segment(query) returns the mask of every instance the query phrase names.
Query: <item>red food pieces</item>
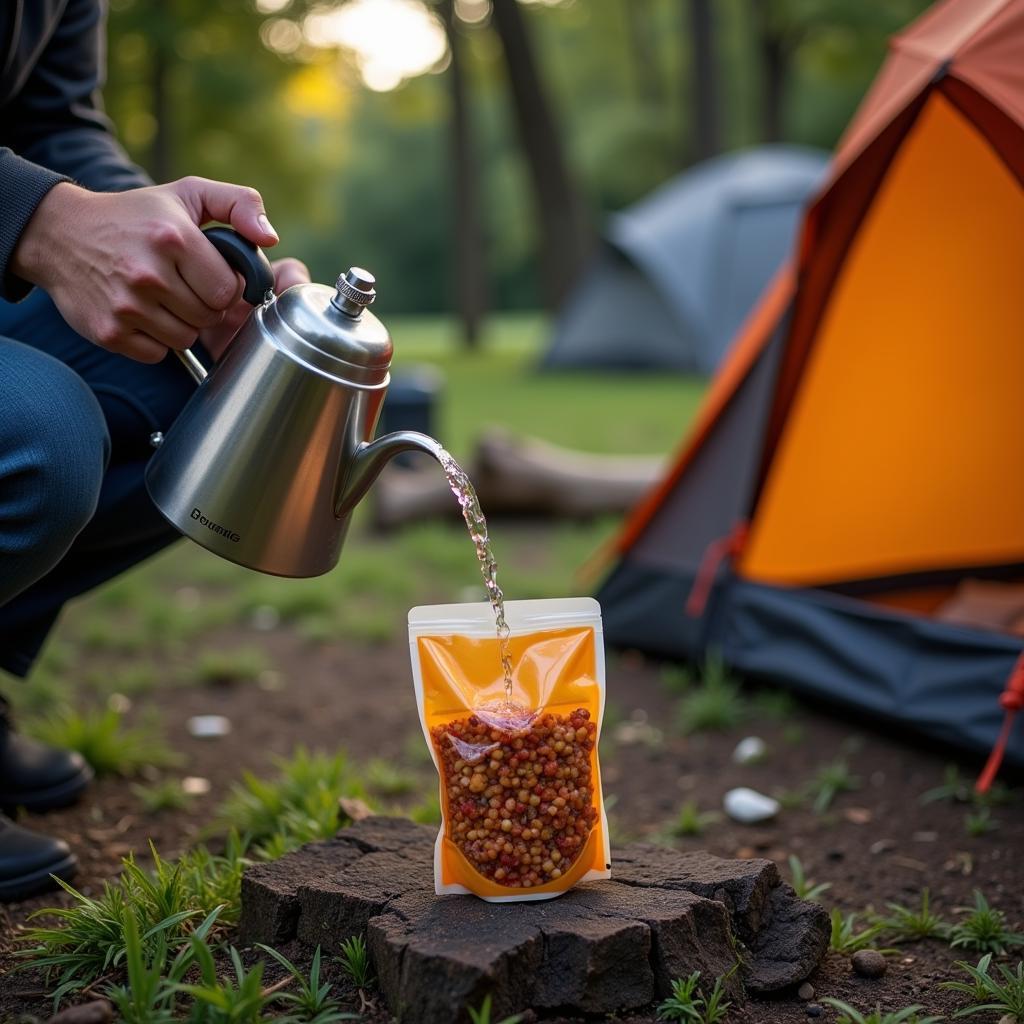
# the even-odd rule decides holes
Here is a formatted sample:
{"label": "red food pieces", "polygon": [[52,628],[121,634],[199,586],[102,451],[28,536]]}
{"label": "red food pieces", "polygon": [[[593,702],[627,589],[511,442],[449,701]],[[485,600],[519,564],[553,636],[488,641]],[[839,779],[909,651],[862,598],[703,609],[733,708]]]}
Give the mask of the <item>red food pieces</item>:
{"label": "red food pieces", "polygon": [[525,731],[504,732],[472,716],[433,727],[431,736],[442,767],[446,799],[446,833],[480,874],[492,881],[511,888],[532,888],[560,878],[579,856],[599,815],[592,775],[592,755],[596,741],[596,726],[586,709],[578,709],[567,715],[544,713]]}

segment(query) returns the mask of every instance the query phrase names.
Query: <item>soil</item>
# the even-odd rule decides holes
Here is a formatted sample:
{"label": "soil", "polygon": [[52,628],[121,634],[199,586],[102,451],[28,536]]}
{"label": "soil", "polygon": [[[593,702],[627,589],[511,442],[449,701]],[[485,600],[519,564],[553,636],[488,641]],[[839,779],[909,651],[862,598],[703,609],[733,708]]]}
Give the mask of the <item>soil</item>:
{"label": "soil", "polygon": [[[601,748],[603,779],[616,841],[663,836],[683,801],[695,798],[702,810],[718,809],[727,789],[745,784],[769,793],[796,790],[822,765],[844,752],[862,784],[857,791],[839,795],[825,815],[788,805],[774,822],[748,827],[721,818],[697,838],[665,840],[728,857],[766,856],[777,861],[788,878],[787,856],[797,854],[811,879],[832,884],[821,900],[849,912],[883,907],[887,900],[916,905],[923,887],[931,890],[933,909],[950,918],[980,889],[1018,930],[1024,922],[1024,803],[1015,789],[1012,803],[993,810],[999,829],[975,839],[965,834],[966,805],[950,802],[920,803],[922,793],[942,783],[944,770],[955,755],[853,724],[847,715],[802,706],[785,720],[752,722],[727,733],[683,736],[671,730],[674,698],[661,679],[661,665],[628,652],[609,658],[609,702],[621,712],[620,725],[610,721]],[[190,846],[209,824],[214,810],[243,770],[271,774],[273,755],[288,755],[297,744],[329,751],[343,747],[356,762],[375,757],[403,763],[418,730],[405,641],[377,647],[308,644],[284,628],[264,633],[226,631],[221,638],[230,647],[260,644],[282,672],[281,689],[268,691],[249,685],[156,690],[137,700],[136,710],[157,710],[171,745],[185,757],[177,773],[208,778],[212,789],[186,810],[144,815],[128,784],[117,779],[99,781],[79,806],[25,823],[69,840],[81,859],[78,887],[88,894],[116,875],[121,858],[133,850],[144,856],[150,838],[165,857]],[[933,941],[902,946],[879,981],[856,977],[847,958],[832,954],[810,980],[816,995],[844,999],[863,1010],[921,1003],[928,1012],[950,1016],[963,1002],[937,984],[957,976],[953,961],[979,957]],[[2,909],[3,943],[0,984],[0,1022],[24,1015],[48,1016],[41,978],[30,972],[6,973],[17,934],[32,910],[65,902],[61,895],[51,894]],[[729,1019],[754,1024],[807,1020],[807,1005],[794,994],[733,1009]],[[325,971],[352,1010],[363,1010],[369,1023],[390,1019],[369,994],[368,1005],[351,989],[333,960]],[[185,726],[190,715],[225,714],[234,726],[226,738],[192,739]],[[762,736],[770,755],[759,765],[738,766],[730,758],[737,741],[748,733]],[[617,1020],[653,1022],[654,1010]],[[283,951],[308,963],[309,953],[293,947]],[[962,764],[963,775],[970,779],[978,764]],[[835,1012],[826,1006],[820,1020],[834,1020]],[[664,730],[660,741],[651,723]]]}

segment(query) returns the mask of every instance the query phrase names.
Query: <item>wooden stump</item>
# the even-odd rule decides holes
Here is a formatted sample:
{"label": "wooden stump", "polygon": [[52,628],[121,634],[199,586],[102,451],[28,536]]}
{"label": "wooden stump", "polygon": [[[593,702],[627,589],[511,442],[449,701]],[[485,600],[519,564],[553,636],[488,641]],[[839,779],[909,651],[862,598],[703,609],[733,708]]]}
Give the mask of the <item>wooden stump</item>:
{"label": "wooden stump", "polygon": [[272,863],[251,867],[242,879],[242,941],[276,944],[296,937],[307,945],[332,950],[351,935],[365,934],[382,994],[398,1020],[443,1024],[466,1020],[465,1007],[476,1006],[491,993],[496,1018],[527,1009],[561,1008],[569,1012],[606,1013],[637,1008],[669,994],[671,980],[698,970],[708,979],[727,973],[739,958],[742,966],[730,981],[733,997],[774,992],[798,984],[814,970],[828,948],[829,918],[821,906],[798,899],[769,860],[733,860],[636,844],[612,851],[613,879],[579,887],[559,898],[544,902],[489,904],[472,897],[439,897],[433,894],[432,859],[435,830],[398,818],[370,817],[343,830],[332,840],[310,844]]}

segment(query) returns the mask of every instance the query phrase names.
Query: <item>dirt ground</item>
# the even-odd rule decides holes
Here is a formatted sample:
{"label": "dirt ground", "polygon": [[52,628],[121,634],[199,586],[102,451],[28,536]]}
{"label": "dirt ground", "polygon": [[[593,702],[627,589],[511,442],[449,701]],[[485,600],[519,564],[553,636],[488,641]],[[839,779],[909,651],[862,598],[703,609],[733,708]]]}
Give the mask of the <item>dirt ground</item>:
{"label": "dirt ground", "polygon": [[[832,883],[822,902],[848,911],[882,907],[886,901],[916,904],[924,887],[931,889],[933,908],[951,918],[978,887],[1019,929],[1024,923],[1024,805],[1015,789],[1013,802],[992,811],[1000,827],[976,839],[965,832],[965,805],[949,802],[920,804],[921,793],[941,784],[952,754],[904,742],[837,715],[802,706],[781,721],[753,720],[728,733],[684,736],[671,729],[675,698],[663,682],[661,667],[635,654],[617,654],[609,661],[609,720],[600,755],[615,840],[663,836],[685,799],[694,798],[704,810],[719,809],[726,789],[745,784],[770,792],[800,788],[817,768],[844,750],[861,788],[839,796],[826,815],[788,806],[773,823],[744,827],[722,818],[697,838],[669,840],[684,848],[705,848],[724,857],[769,856],[787,876],[787,855],[798,854],[812,880]],[[33,827],[66,837],[81,857],[79,887],[88,894],[117,873],[120,858],[132,850],[143,851],[151,837],[165,856],[188,847],[209,823],[215,808],[243,769],[270,774],[274,754],[288,755],[298,743],[328,751],[343,747],[356,762],[378,756],[399,763],[409,759],[417,729],[407,650],[404,641],[376,647],[310,644],[283,627],[259,634],[224,631],[224,644],[260,643],[280,672],[280,689],[265,690],[253,684],[154,690],[138,700],[135,711],[157,710],[171,745],[186,757],[178,773],[209,778],[212,790],[186,810],[145,816],[124,781],[103,780],[78,807],[27,822]],[[929,1012],[950,1015],[962,1003],[937,985],[955,975],[954,959],[977,960],[979,954],[951,952],[942,942],[925,942],[902,947],[879,982],[853,977],[847,959],[832,954],[811,980],[817,995],[844,998],[863,1010],[921,1003]],[[0,976],[0,1021],[17,1020],[22,1015],[48,1016],[40,978],[28,971]],[[806,1004],[792,995],[735,1009],[729,1019],[755,1024],[807,1020]],[[62,900],[53,894],[2,910],[5,969],[18,929],[32,910]],[[190,716],[210,713],[228,715],[234,730],[216,741],[191,738],[185,724]],[[730,759],[737,740],[752,733],[765,738],[770,755],[758,766],[738,766]],[[347,1009],[362,1008],[334,965],[327,970],[347,997]],[[384,1022],[389,1016],[371,1004],[364,1019]],[[619,1020],[652,1022],[654,1010]],[[969,778],[978,766],[970,762],[961,767]],[[835,1019],[827,1006],[820,1020]]]}

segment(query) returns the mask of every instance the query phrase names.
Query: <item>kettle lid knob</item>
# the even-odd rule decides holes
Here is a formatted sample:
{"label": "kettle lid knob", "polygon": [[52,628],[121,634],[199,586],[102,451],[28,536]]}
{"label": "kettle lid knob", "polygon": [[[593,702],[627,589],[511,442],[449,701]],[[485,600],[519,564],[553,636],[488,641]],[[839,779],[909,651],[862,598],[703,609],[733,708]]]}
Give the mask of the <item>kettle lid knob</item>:
{"label": "kettle lid knob", "polygon": [[345,273],[339,276],[336,283],[336,294],[331,300],[333,305],[350,316],[357,318],[361,315],[363,309],[373,303],[376,297],[374,275],[361,267],[352,267]]}

